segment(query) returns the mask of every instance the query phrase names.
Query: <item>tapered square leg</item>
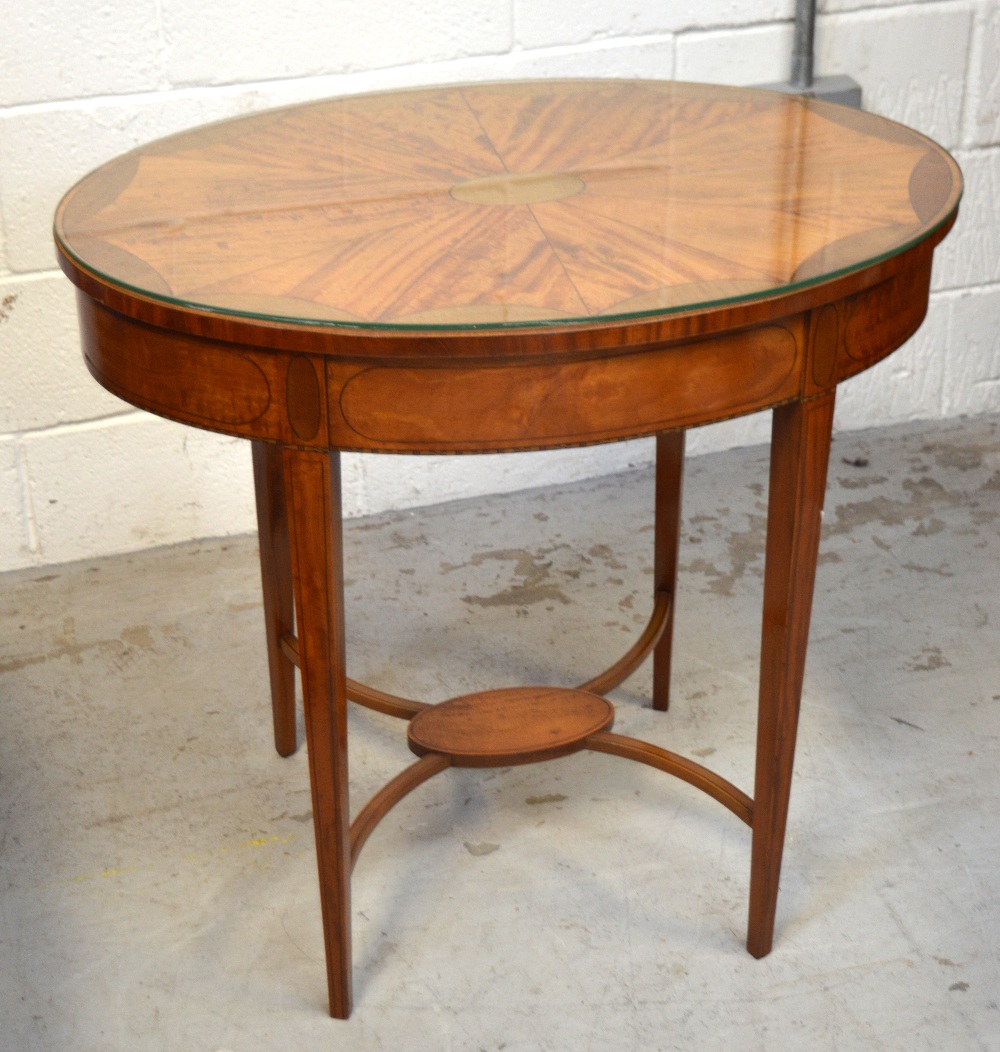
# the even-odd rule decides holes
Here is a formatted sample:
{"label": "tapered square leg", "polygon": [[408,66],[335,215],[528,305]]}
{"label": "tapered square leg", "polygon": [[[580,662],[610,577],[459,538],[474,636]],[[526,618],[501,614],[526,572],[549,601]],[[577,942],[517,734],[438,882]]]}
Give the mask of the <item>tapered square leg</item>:
{"label": "tapered square leg", "polygon": [[680,530],[685,431],[658,434],[656,449],[654,583],[654,596],[666,591],[671,598],[664,629],[653,652],[653,708],[665,712],[669,705],[673,629]]}
{"label": "tapered square leg", "polygon": [[817,398],[776,408],[773,413],[754,803],[749,921],[747,947],[754,957],[763,957],[771,950],[809,628],[833,417],[834,395],[832,391]]}
{"label": "tapered square leg", "polygon": [[330,1015],[347,1019],[352,1007],[349,810],[345,652],[343,605],[342,534],[339,454],[285,449],[283,455],[300,663],[328,977]]}
{"label": "tapered square leg", "polygon": [[260,441],[253,441],[253,460],[267,653],[269,666],[275,746],[280,755],[290,756],[297,748],[295,701],[295,666],[281,650],[280,641],[282,636],[293,633],[293,592],[287,512],[285,501],[282,447]]}

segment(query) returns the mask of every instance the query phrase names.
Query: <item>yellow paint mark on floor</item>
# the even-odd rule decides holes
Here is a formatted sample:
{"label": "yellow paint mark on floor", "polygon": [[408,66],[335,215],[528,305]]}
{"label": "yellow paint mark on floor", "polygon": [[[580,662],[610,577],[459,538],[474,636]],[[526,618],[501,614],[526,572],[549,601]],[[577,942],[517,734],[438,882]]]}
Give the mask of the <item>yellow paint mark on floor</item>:
{"label": "yellow paint mark on floor", "polygon": [[71,878],[73,883],[77,883],[91,880],[107,878],[117,876],[121,874],[135,871],[139,868],[135,866],[110,868],[94,874],[82,875]]}
{"label": "yellow paint mark on floor", "polygon": [[[44,882],[36,885],[37,890],[88,882],[115,877],[124,874],[138,871],[140,866],[126,866],[106,869],[100,872],[84,874]],[[152,864],[148,864],[142,868],[148,869],[152,868]]]}
{"label": "yellow paint mark on floor", "polygon": [[[207,853],[197,853],[185,856],[184,861],[191,864],[201,864],[220,854],[247,849],[286,845],[296,840],[295,833],[284,836],[273,835],[255,838],[241,843],[229,846],[221,846],[214,851]],[[97,880],[111,878],[154,868],[154,862],[141,866],[135,865],[110,868],[94,873],[85,874],[48,881],[35,886],[40,889],[84,883]]]}
{"label": "yellow paint mark on floor", "polygon": [[295,839],[295,834],[290,834],[284,837],[280,837],[276,835],[251,839],[251,840],[233,846],[220,848],[219,851],[226,852],[250,848],[263,847],[273,844],[288,844]]}

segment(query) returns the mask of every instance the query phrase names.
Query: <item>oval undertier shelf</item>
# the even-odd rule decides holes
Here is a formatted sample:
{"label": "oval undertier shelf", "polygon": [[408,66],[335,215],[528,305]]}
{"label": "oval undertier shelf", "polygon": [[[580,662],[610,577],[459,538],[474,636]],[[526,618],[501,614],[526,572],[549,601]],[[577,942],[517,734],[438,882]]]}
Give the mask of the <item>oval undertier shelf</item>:
{"label": "oval undertier shelf", "polygon": [[584,748],[587,737],[612,727],[615,707],[604,698],[586,691],[551,687],[526,687],[501,689],[461,696],[421,711],[409,723],[408,738],[410,750],[421,756],[434,753],[449,757],[453,766],[466,767],[506,766],[536,762],[570,754]]}

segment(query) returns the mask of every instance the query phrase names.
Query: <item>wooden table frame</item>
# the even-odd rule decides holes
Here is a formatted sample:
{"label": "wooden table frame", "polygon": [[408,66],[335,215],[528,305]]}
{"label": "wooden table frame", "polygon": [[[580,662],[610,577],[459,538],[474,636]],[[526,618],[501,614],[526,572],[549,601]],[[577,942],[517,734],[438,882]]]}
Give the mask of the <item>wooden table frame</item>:
{"label": "wooden table frame", "polygon": [[[679,776],[720,801],[753,829],[747,950],[758,958],[771,950],[837,384],[890,353],[917,329],[926,310],[933,247],[952,223],[907,253],[818,288],[784,297],[777,309],[819,299],[818,305],[748,325],[746,315],[776,310],[770,300],[661,321],[645,346],[629,338],[627,354],[593,357],[592,334],[580,329],[582,350],[557,365],[536,366],[537,352],[526,357],[527,368],[544,368],[550,391],[564,391],[564,403],[548,398],[543,435],[525,428],[516,412],[499,448],[516,449],[568,444],[550,439],[553,418],[579,419],[579,381],[573,370],[621,365],[631,381],[647,372],[646,384],[658,388],[664,369],[683,375],[689,368],[713,384],[701,391],[706,403],[721,407],[692,421],[688,394],[679,389],[674,421],[668,400],[661,398],[654,427],[640,419],[623,435],[612,403],[610,429],[602,418],[602,405],[592,405],[590,442],[653,433],[657,435],[654,610],[649,627],[623,660],[583,688],[602,695],[623,680],[652,650],[654,657],[654,708],[667,709],[685,427],[771,407],[773,415],[756,764],[753,798],[705,768],[652,745],[601,730],[578,739],[574,746],[631,758]],[[350,876],[359,851],[378,820],[404,795],[454,762],[446,753],[432,752],[401,773],[349,822],[346,709],[349,700],[410,720],[425,708],[422,703],[394,697],[346,678],[339,453],[322,425],[343,409],[343,388],[360,372],[381,370],[407,386],[422,374],[411,365],[357,359],[344,367],[311,354],[252,346],[239,336],[203,336],[181,331],[158,303],[142,302],[149,323],[117,313],[115,294],[75,267],[85,356],[90,369],[105,387],[157,413],[206,427],[205,412],[221,414],[234,395],[220,382],[217,407],[193,411],[169,378],[143,367],[144,355],[176,356],[211,381],[235,350],[286,397],[269,399],[264,417],[225,429],[252,438],[276,748],[284,756],[295,750],[294,671],[300,669],[308,746],[331,1014],[346,1019],[352,1008]],[[469,355],[470,342],[489,342],[489,336],[457,338],[457,355],[424,368],[449,370],[485,404],[492,396],[494,354]],[[760,395],[754,372],[771,370],[773,359],[752,353],[759,344],[769,353],[777,331],[791,337],[793,352],[776,391]],[[439,418],[428,418],[427,451],[442,452]],[[546,332],[517,336],[532,351],[545,345]],[[521,762],[498,742],[493,764]],[[207,318],[187,313],[184,327],[201,326]],[[528,383],[522,389],[526,404],[538,396]],[[540,735],[546,731],[545,714],[537,714]],[[628,340],[629,326],[612,331]]]}
{"label": "wooden table frame", "polygon": [[[350,893],[351,871],[365,842],[379,820],[405,795],[450,765],[450,757],[431,751],[391,781],[350,822],[347,753],[347,700],[408,720],[425,708],[424,703],[385,694],[352,681],[346,675],[339,453],[306,452],[256,441],[253,448],[265,614],[276,749],[285,757],[296,750],[295,667],[300,668],[308,739],[331,1014],[346,1019],[352,1006]],[[654,745],[602,730],[585,738],[582,747],[647,763],[697,786],[722,803],[753,829],[748,951],[759,958],[771,950],[821,520],[834,402],[833,391],[774,410],[765,582],[757,757],[754,799],[700,765]],[[668,709],[673,615],[680,519],[684,431],[659,433],[656,445],[654,612],[647,629],[622,661],[580,688],[602,694],[619,685],[652,651],[654,663],[653,708]],[[497,766],[513,762],[509,755],[497,755]]]}
{"label": "wooden table frame", "polygon": [[[804,390],[773,408],[756,762],[753,798],[702,766],[659,747],[602,730],[581,739],[577,746],[640,761],[682,778],[718,800],[753,829],[747,951],[760,958],[771,950],[820,532],[837,381],[885,354],[920,322],[929,273],[930,249],[926,245],[907,268],[831,308],[826,305],[782,322],[782,328],[806,335],[796,381]],[[351,1010],[350,873],[363,844],[379,820],[401,798],[452,763],[448,755],[432,751],[396,777],[349,822],[346,713],[348,700],[409,721],[425,707],[423,703],[384,694],[347,678],[344,644],[339,452],[307,450],[257,441],[253,447],[276,747],[283,756],[295,749],[294,668],[301,668],[310,765],[332,1014],[344,1019]],[[674,593],[676,580],[684,449],[684,429],[657,432],[653,612],[648,628],[621,661],[579,689],[604,695],[653,653],[653,707],[668,709]],[[867,322],[901,300],[915,304],[910,312],[891,311],[896,328],[889,345],[843,348],[839,325],[831,338],[831,317],[866,317],[854,330],[868,333],[875,327]],[[518,763],[499,741],[491,764]],[[705,344],[674,345],[677,356],[704,354]],[[738,339],[750,347],[760,330],[752,327],[739,332]],[[814,382],[826,370],[827,384]]]}
{"label": "wooden table frame", "polygon": [[[538,761],[586,749],[642,762],[692,783],[729,809],[752,829],[747,949],[757,958],[771,950],[837,385],[885,357],[917,331],[927,309],[933,250],[955,222],[961,185],[959,170],[943,150],[898,126],[886,126],[887,152],[903,141],[916,158],[907,190],[917,225],[890,251],[878,251],[892,225],[833,241],[820,254],[827,276],[777,285],[770,294],[739,296],[685,309],[545,324],[432,326],[323,324],[215,309],[163,295],[155,267],[101,240],[100,218],[135,179],[136,159],[127,156],[68,196],[56,218],[60,264],[76,285],[85,359],[94,376],[108,391],[161,416],[252,440],[275,745],[285,757],[296,749],[295,669],[300,671],[310,772],[331,1015],[346,1019],[352,1008],[350,884],[353,865],[376,824],[405,795],[449,766],[501,766]],[[461,454],[569,447],[656,435],[655,545],[651,621],[630,651],[604,673],[574,688],[511,688],[458,697],[434,707],[349,680],[345,660],[340,451]],[[685,429],[766,409],[773,412],[755,777],[752,797],[713,772],[664,748],[611,732],[614,709],[603,697],[653,653],[653,707],[668,710]],[[349,700],[403,719],[416,761],[393,779],[350,822],[347,722]],[[514,197],[547,201],[585,185],[576,177],[514,174],[456,183],[451,196],[490,207]],[[827,108],[824,120],[868,127],[878,119]],[[801,125],[804,102],[753,102],[764,110],[781,106]],[[169,140],[150,149],[150,170],[176,147]],[[223,125],[209,133],[205,150],[229,141]],[[711,88],[681,86],[701,107]],[[718,89],[726,107],[743,97]],[[104,273],[122,265],[129,281]]]}
{"label": "wooden table frame", "polygon": [[[266,626],[276,749],[285,757],[296,750],[294,668],[301,668],[316,834],[331,1015],[346,1019],[352,1006],[350,893],[351,871],[368,836],[392,806],[427,779],[451,766],[449,756],[431,751],[386,785],[350,823],[347,752],[347,700],[408,720],[425,708],[423,703],[383,694],[346,677],[339,454],[308,452],[257,442],[253,448]],[[771,950],[820,530],[834,400],[830,392],[774,410],[755,786],[754,799],[702,766],[652,744],[604,731],[585,737],[582,747],[647,763],[700,787],[753,829],[748,951],[759,958]],[[668,709],[674,596],[679,535],[684,431],[659,434],[656,447],[654,614],[636,646],[614,667],[581,688],[602,694],[618,686],[652,651],[654,663],[654,709]],[[497,766],[517,762],[498,745]]]}

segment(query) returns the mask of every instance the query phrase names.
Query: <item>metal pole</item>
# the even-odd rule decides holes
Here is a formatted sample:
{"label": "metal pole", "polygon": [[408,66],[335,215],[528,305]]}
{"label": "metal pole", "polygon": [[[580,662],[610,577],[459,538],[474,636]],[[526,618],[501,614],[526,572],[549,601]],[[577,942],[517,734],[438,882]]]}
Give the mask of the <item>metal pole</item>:
{"label": "metal pole", "polygon": [[804,89],[812,87],[814,79],[813,72],[813,59],[816,0],[796,0],[793,52],[790,84],[797,89]]}
{"label": "metal pole", "polygon": [[814,36],[816,9],[816,0],[796,0],[792,57],[790,81],[786,82],[763,84],[759,86],[770,90],[799,95],[861,108],[861,88],[852,78],[843,74],[814,78]]}

